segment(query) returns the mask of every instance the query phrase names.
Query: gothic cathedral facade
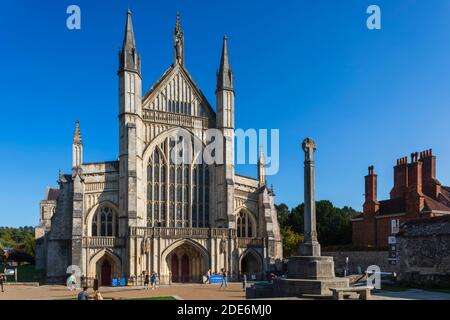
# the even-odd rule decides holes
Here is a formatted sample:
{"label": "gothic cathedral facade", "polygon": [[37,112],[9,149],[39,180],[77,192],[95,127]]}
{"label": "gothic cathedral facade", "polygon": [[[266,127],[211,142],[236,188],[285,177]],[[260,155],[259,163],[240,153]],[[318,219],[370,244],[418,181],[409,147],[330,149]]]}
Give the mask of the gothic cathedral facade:
{"label": "gothic cathedral facade", "polygon": [[[114,276],[129,277],[141,275],[145,272],[156,272],[161,284],[177,282],[199,282],[208,270],[219,272],[223,269],[228,271],[232,279],[237,280],[243,272],[261,279],[270,271],[280,271],[282,263],[282,246],[273,191],[266,184],[264,154],[260,154],[257,179],[234,174],[234,92],[233,75],[229,60],[226,37],[224,37],[220,66],[217,75],[216,98],[216,112],[210,105],[185,67],[184,50],[184,37],[178,14],[174,35],[174,62],[148,92],[142,94],[141,59],[136,46],[130,10],[128,10],[123,44],[119,54],[119,156],[117,161],[89,163],[83,162],[83,146],[80,128],[77,120],[72,146],[72,173],[59,175],[59,189],[48,189],[46,198],[40,204],[40,225],[36,228],[37,248],[37,266],[46,270],[48,282],[59,282],[66,278],[71,266],[78,266],[80,274],[90,278],[98,278],[102,285],[108,285]],[[174,162],[171,155],[178,139],[187,132],[198,145],[206,148],[208,128],[221,131],[224,141],[223,164],[207,164],[194,161],[190,164]],[[194,152],[193,158],[200,156]]]}

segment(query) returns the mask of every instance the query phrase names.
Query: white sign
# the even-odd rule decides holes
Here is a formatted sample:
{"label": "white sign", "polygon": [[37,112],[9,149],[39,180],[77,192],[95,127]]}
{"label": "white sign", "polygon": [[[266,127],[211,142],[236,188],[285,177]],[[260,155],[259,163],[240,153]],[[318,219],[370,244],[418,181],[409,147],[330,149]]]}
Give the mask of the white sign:
{"label": "white sign", "polygon": [[10,276],[15,274],[15,270],[13,269],[5,269],[5,275],[10,275]]}
{"label": "white sign", "polygon": [[389,236],[388,239],[388,244],[394,244],[398,243],[396,241],[396,237],[394,236]]}

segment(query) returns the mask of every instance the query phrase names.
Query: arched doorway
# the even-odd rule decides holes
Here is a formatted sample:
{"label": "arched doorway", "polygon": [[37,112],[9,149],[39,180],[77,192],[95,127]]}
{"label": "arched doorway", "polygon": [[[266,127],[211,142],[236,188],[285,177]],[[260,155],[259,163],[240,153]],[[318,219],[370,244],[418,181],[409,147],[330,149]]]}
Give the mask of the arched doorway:
{"label": "arched doorway", "polygon": [[247,250],[243,255],[241,259],[240,267],[241,273],[246,273],[249,280],[261,280],[263,275],[262,274],[262,264],[260,256],[252,250]]}
{"label": "arched doorway", "polygon": [[166,263],[162,270],[162,278],[166,277],[165,272],[169,273],[171,282],[181,282],[185,283],[192,282],[201,282],[203,277],[206,273],[209,265],[209,259],[207,251],[200,245],[190,240],[181,240],[169,247],[163,254],[163,258]]}
{"label": "arched doorway", "polygon": [[122,276],[121,269],[121,263],[120,259],[116,254],[105,249],[103,249],[95,254],[90,260],[89,264],[89,268],[88,277],[93,278],[97,278],[100,286],[111,286],[111,281],[113,277]]}
{"label": "arched doorway", "polygon": [[188,282],[190,281],[189,264],[189,258],[187,254],[184,254],[182,258],[182,266],[181,270],[182,276],[182,282]]}
{"label": "arched doorway", "polygon": [[101,265],[101,280],[100,284],[103,286],[107,286],[111,285],[112,273],[112,268],[111,264],[108,259],[104,259]]}

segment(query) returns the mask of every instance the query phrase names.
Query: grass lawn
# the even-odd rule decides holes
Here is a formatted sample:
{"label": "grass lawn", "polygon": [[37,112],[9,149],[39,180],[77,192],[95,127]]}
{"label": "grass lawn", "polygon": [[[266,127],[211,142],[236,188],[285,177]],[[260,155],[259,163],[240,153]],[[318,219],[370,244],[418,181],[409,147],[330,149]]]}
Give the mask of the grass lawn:
{"label": "grass lawn", "polygon": [[151,297],[135,298],[128,298],[125,300],[175,300],[177,299],[172,296],[163,296],[159,297]]}

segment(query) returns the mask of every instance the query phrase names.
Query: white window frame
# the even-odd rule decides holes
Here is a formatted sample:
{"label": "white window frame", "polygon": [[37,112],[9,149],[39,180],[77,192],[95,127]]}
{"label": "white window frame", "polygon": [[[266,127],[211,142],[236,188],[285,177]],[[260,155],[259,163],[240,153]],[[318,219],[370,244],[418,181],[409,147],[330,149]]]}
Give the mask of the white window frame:
{"label": "white window frame", "polygon": [[400,220],[398,219],[391,219],[391,234],[395,235],[396,234],[399,232],[400,224]]}

